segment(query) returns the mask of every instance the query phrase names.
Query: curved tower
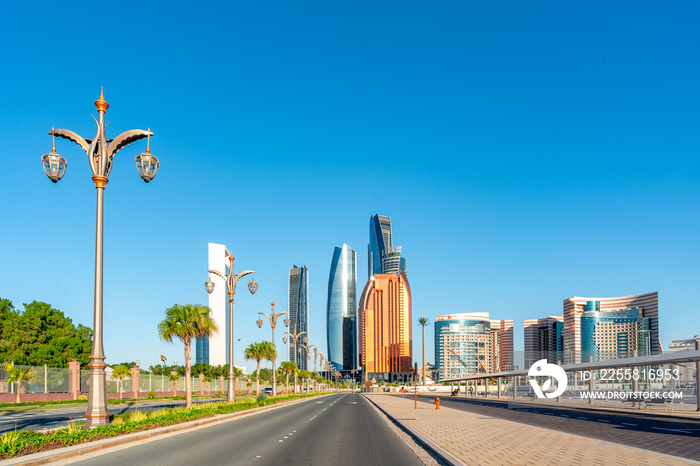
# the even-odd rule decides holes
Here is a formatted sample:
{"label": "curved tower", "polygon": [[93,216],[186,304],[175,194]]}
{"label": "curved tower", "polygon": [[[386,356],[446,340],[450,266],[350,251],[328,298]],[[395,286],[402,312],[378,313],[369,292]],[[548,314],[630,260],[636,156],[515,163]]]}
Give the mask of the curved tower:
{"label": "curved tower", "polygon": [[337,370],[353,370],[357,363],[357,333],[356,310],[356,252],[344,243],[342,247],[335,247],[331,263],[328,286],[327,307],[327,338],[328,358]]}

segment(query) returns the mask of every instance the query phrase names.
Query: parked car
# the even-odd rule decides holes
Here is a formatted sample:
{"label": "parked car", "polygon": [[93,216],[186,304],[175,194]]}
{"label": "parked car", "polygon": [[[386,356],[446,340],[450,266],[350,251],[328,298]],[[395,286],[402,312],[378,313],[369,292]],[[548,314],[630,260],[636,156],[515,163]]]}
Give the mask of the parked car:
{"label": "parked car", "polygon": [[265,387],[264,389],[263,387],[262,393],[264,393],[268,395],[272,395],[272,387]]}

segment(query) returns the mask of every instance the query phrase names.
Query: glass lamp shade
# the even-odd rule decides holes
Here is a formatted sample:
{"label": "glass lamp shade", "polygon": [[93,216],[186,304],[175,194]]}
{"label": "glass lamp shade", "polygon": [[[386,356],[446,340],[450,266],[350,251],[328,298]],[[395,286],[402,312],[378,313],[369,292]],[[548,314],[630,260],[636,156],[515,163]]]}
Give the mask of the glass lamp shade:
{"label": "glass lamp shade", "polygon": [[298,353],[301,354],[302,353],[302,349],[300,346],[298,349]]}
{"label": "glass lamp shade", "polygon": [[288,340],[286,336],[283,338],[283,343],[286,344]]}
{"label": "glass lamp shade", "polygon": [[254,281],[254,277],[248,285],[248,288],[251,294],[255,294],[258,288],[258,284]]}
{"label": "glass lamp shade", "polygon": [[159,162],[157,158],[148,152],[140,154],[135,158],[137,169],[142,179],[147,183],[153,179],[156,175],[159,167]]}
{"label": "glass lamp shade", "polygon": [[289,318],[285,318],[283,322],[286,327],[289,327],[290,323],[291,322]]}
{"label": "glass lamp shade", "polygon": [[210,280],[208,280],[204,285],[207,292],[210,294],[214,291],[215,284]]}
{"label": "glass lamp shade", "polygon": [[257,325],[260,329],[262,327],[263,323],[263,321],[259,318],[256,322]]}
{"label": "glass lamp shade", "polygon": [[42,156],[42,162],[44,170],[47,176],[55,183],[63,177],[67,164],[66,159],[55,152],[53,149],[52,152]]}

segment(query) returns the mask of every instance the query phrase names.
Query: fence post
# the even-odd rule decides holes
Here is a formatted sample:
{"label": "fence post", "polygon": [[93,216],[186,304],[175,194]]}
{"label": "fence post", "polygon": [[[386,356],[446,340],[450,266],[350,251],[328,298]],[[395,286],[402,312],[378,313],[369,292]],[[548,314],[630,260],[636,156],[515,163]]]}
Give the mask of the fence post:
{"label": "fence post", "polygon": [[[224,376],[222,375],[221,374],[219,378],[220,384],[220,392],[223,392],[224,382]],[[234,392],[235,390],[235,385],[234,387]],[[236,381],[237,383],[237,378]]]}
{"label": "fence post", "polygon": [[200,387],[200,396],[202,396],[204,395],[203,384],[204,375],[202,371],[199,375]]}
{"label": "fence post", "polygon": [[138,398],[139,386],[139,376],[140,374],[139,367],[135,365],[130,369],[132,374],[132,389],[134,394],[134,398],[137,399]]}
{"label": "fence post", "polygon": [[78,399],[80,395],[80,362],[76,359],[71,359],[69,362],[69,375],[70,391],[74,400]]}
{"label": "fence post", "polygon": [[46,394],[48,393],[47,380],[47,373],[48,373],[47,369],[47,365],[45,362],[44,367],[44,394]]}

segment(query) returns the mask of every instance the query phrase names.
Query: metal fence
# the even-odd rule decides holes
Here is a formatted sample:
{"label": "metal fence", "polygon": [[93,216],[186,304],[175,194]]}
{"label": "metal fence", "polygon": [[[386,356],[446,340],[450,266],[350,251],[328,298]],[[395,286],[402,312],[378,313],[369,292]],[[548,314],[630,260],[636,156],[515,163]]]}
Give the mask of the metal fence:
{"label": "metal fence", "polygon": [[[43,366],[28,366],[14,365],[19,368],[30,368],[34,371],[29,381],[20,382],[22,393],[42,394],[51,393],[71,393],[70,372],[69,368],[59,368]],[[139,374],[139,391],[144,392],[152,391],[161,392],[172,392],[173,382],[166,375]],[[221,392],[227,387],[225,379],[223,388],[220,379],[216,378],[210,382],[200,382],[199,377],[192,377],[191,391],[199,392],[201,388],[210,392]],[[17,385],[8,381],[10,375],[5,369],[5,365],[0,363],[0,393],[11,394],[16,394]],[[108,373],[106,380],[106,389],[108,393],[120,393],[120,379],[111,379]],[[89,370],[80,370],[80,391],[86,394],[89,390]],[[121,390],[124,394],[133,393],[133,380],[128,376],[121,381]],[[185,391],[185,377],[180,377],[177,382],[177,391]],[[246,390],[245,384],[241,382],[241,389]]]}
{"label": "metal fence", "polygon": [[[28,368],[32,370],[29,380],[20,382],[22,393],[66,393],[70,391],[70,373],[68,368],[56,368],[44,366],[31,366],[15,365],[16,368],[26,369]],[[17,384],[8,381],[9,375],[4,364],[0,364],[0,393],[16,393],[17,388]]]}

